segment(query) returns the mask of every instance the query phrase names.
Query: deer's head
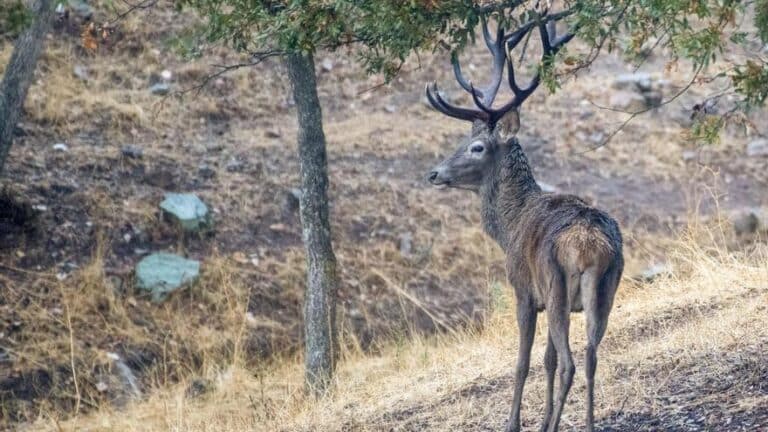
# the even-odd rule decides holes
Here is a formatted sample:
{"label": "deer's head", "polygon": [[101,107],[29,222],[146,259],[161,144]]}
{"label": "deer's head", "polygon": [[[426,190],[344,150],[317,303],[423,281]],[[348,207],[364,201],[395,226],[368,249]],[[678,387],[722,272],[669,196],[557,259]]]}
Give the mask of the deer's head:
{"label": "deer's head", "polygon": [[[457,57],[453,55],[452,62],[455,76],[460,86],[472,96],[476,108],[465,108],[452,105],[441,96],[435,83],[428,84],[426,90],[427,98],[435,109],[448,116],[472,122],[472,131],[469,140],[462,143],[454,153],[431,170],[427,177],[428,181],[436,186],[463,188],[477,191],[483,183],[486,176],[492,173],[494,163],[505,154],[520,126],[519,113],[520,106],[537,88],[541,80],[540,70],[523,89],[516,83],[511,52],[535,26],[539,29],[543,49],[542,60],[555,54],[562,46],[573,38],[572,32],[557,39],[555,32],[555,19],[548,20],[549,16],[545,14],[535,22],[532,21],[509,34],[505,34],[504,28],[499,25],[495,41],[490,33],[486,19],[482,19],[483,37],[493,59],[492,76],[489,84],[482,88],[477,88],[463,77]],[[514,96],[512,100],[495,109],[493,104],[502,81],[505,64],[508,70],[508,84]]]}

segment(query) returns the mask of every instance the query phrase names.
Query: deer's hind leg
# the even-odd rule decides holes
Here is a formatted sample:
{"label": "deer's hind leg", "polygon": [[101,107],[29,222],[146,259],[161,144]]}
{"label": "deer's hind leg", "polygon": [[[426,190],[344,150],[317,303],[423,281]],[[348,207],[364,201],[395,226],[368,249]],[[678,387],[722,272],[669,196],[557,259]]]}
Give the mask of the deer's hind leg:
{"label": "deer's hind leg", "polygon": [[614,266],[602,274],[593,269],[587,269],[582,276],[581,280],[587,331],[587,345],[585,357],[585,369],[587,386],[586,409],[586,431],[590,432],[594,431],[594,380],[597,364],[597,349],[605,333],[612,304],[621,273],[620,267]]}
{"label": "deer's hind leg", "polygon": [[573,379],[575,368],[569,342],[570,313],[571,309],[569,294],[570,290],[567,284],[565,275],[561,267],[557,266],[550,276],[549,294],[546,307],[549,331],[556,354],[557,360],[557,369],[560,384],[547,430],[551,432],[557,431],[562,413]]}
{"label": "deer's hind leg", "polygon": [[541,432],[546,432],[552,415],[555,374],[557,366],[557,354],[555,350],[551,335],[548,332],[547,345],[544,357],[544,363],[547,379],[547,383],[545,399],[545,408],[544,419],[541,428]]}

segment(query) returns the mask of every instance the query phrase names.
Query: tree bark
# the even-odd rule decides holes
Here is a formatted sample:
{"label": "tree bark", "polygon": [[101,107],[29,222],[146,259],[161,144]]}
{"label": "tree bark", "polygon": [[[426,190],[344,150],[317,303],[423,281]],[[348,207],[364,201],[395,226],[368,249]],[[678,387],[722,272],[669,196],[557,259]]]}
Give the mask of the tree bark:
{"label": "tree bark", "polygon": [[2,174],[5,163],[12,144],[13,132],[21,114],[28,89],[32,81],[36,65],[40,55],[45,36],[50,27],[54,13],[53,0],[35,0],[32,4],[31,12],[34,16],[31,24],[19,35],[9,62],[6,68],[0,87],[0,174]]}
{"label": "tree bark", "polygon": [[335,366],[339,345],[336,318],[336,301],[338,282],[335,256],[332,248],[327,191],[328,185],[326,143],[322,125],[322,114],[317,92],[313,55],[287,54],[286,63],[296,105],[298,118],[298,147],[302,193],[300,200],[300,212],[302,227],[302,235],[306,253],[307,279],[304,303],[305,377],[307,388],[316,396],[322,396],[329,386]]}

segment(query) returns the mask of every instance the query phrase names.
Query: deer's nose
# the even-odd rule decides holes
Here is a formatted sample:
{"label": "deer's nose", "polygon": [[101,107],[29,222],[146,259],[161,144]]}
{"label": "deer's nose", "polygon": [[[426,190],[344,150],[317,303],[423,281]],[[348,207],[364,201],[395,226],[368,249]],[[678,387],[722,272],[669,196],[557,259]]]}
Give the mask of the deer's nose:
{"label": "deer's nose", "polygon": [[428,177],[427,177],[429,182],[434,183],[434,182],[437,178],[439,174],[438,171],[434,170],[429,173]]}

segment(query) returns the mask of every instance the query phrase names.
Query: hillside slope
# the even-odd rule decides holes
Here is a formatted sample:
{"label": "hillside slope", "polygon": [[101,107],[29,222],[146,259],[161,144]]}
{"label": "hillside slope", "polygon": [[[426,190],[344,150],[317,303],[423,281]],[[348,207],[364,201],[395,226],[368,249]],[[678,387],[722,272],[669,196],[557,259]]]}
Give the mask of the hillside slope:
{"label": "hillside slope", "polygon": [[[727,431],[755,431],[768,429],[768,254],[765,245],[741,253],[726,252],[699,236],[679,241],[671,250],[673,272],[648,283],[623,280],[605,340],[601,347],[596,388],[598,430],[607,431]],[[184,385],[162,390],[140,403],[118,410],[107,409],[55,426],[64,430],[99,431],[115,430],[134,431],[240,431],[244,430],[283,431],[398,431],[447,430],[484,431],[499,430],[504,423],[510,404],[517,339],[510,298],[504,298],[484,331],[423,338],[391,345],[379,355],[357,355],[349,352],[341,365],[332,394],[320,401],[306,400],[302,394],[300,363],[289,360],[266,370],[254,371],[233,364],[215,372],[215,391],[191,399]],[[543,410],[544,380],[542,362],[546,322],[539,321],[531,371],[524,395],[523,430],[537,430]],[[572,342],[577,360],[577,375],[563,419],[563,430],[579,430],[583,425],[584,380],[583,375],[584,323],[581,315],[573,315]],[[51,421],[42,421],[29,430],[53,429]]]}

